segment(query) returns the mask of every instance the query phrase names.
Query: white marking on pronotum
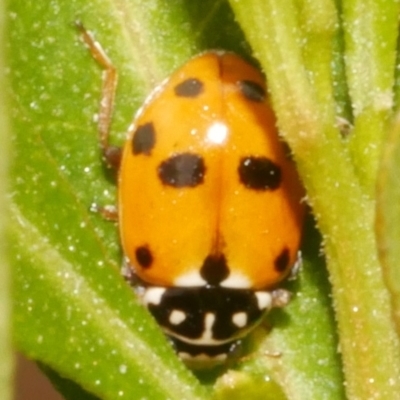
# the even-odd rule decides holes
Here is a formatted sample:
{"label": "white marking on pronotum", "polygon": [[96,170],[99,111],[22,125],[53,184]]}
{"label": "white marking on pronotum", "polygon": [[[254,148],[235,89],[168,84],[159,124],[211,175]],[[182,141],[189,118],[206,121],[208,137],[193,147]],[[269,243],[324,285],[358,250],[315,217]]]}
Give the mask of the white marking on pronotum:
{"label": "white marking on pronotum", "polygon": [[237,327],[242,328],[246,326],[248,321],[247,314],[244,312],[238,312],[232,315],[232,321]]}
{"label": "white marking on pronotum", "polygon": [[170,315],[169,318],[169,322],[173,325],[178,325],[186,319],[186,314],[183,312],[179,310],[173,310]]}
{"label": "white marking on pronotum", "polygon": [[144,304],[147,305],[149,304],[160,305],[161,301],[161,299],[166,290],[165,288],[159,287],[152,287],[146,289],[142,299]]}
{"label": "white marking on pronotum", "polygon": [[205,327],[203,333],[201,337],[201,340],[208,341],[212,341],[213,337],[212,332],[212,327],[215,321],[215,314],[211,313],[206,313],[205,316],[204,323]]}
{"label": "white marking on pronotum", "polygon": [[255,295],[257,299],[258,307],[261,310],[267,309],[271,308],[272,302],[272,296],[270,292],[264,292],[258,291],[260,292],[255,292]]}

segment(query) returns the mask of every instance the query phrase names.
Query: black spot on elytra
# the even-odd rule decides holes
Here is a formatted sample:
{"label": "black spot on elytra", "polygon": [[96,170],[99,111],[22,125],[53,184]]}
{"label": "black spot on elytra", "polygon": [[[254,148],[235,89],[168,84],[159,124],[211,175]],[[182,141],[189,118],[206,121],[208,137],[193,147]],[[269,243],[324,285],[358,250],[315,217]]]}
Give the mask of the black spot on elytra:
{"label": "black spot on elytra", "polygon": [[142,268],[150,268],[153,261],[153,257],[151,252],[147,245],[145,245],[137,248],[136,247],[135,253],[136,259],[139,264]]}
{"label": "black spot on elytra", "polygon": [[203,180],[205,172],[205,166],[203,158],[198,155],[189,153],[183,153],[170,157],[161,163],[158,168],[158,174],[160,179],[163,184],[178,188],[187,187],[194,187],[203,183]]}
{"label": "black spot on elytra", "polygon": [[207,256],[201,268],[200,273],[201,277],[210,285],[215,286],[219,285],[222,281],[228,277],[230,271],[227,265],[226,259],[224,255],[220,254],[221,255],[211,255]]}
{"label": "black spot on elytra", "polygon": [[143,125],[139,125],[133,135],[132,142],[132,151],[134,155],[143,154],[150,155],[151,151],[155,144],[155,132],[154,125],[150,122]]}
{"label": "black spot on elytra", "polygon": [[176,95],[180,97],[188,97],[190,98],[197,97],[203,90],[204,85],[201,81],[195,78],[188,78],[176,86],[175,86],[174,90]]}
{"label": "black spot on elytra", "polygon": [[239,165],[238,170],[240,180],[247,188],[255,190],[275,190],[280,186],[281,180],[281,168],[269,159],[265,157],[255,157],[251,156],[242,158]]}
{"label": "black spot on elytra", "polygon": [[239,88],[241,92],[244,96],[246,98],[249,100],[257,102],[262,102],[265,100],[266,94],[264,88],[257,83],[253,81],[247,80],[242,80],[237,82]]}
{"label": "black spot on elytra", "polygon": [[289,252],[290,251],[286,248],[284,248],[274,262],[275,270],[278,272],[282,272],[286,271],[289,266],[290,257]]}

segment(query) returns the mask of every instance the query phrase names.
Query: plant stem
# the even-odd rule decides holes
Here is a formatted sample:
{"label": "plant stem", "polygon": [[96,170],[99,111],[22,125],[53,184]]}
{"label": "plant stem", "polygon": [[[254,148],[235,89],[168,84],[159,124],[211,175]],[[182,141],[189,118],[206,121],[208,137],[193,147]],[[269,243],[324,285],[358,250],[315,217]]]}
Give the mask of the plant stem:
{"label": "plant stem", "polygon": [[354,128],[350,140],[350,148],[357,175],[364,189],[369,196],[374,197],[377,171],[381,149],[381,145],[393,105],[394,69],[395,63],[399,8],[399,0],[348,0],[342,2],[345,46],[346,72],[352,104],[354,117]]}

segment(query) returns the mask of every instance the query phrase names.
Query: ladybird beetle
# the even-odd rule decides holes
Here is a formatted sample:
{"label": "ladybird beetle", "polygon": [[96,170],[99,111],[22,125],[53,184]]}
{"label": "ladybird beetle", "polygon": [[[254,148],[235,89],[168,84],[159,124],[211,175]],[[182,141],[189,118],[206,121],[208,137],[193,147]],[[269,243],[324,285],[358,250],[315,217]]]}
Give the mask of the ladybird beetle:
{"label": "ladybird beetle", "polygon": [[275,117],[267,98],[263,76],[258,70],[236,55],[222,51],[210,51],[193,58],[179,69],[149,96],[131,124],[122,153],[108,144],[108,138],[117,72],[93,36],[81,27],[83,36],[93,55],[106,70],[99,124],[101,146],[106,160],[111,164],[119,164],[118,187],[118,219],[122,245],[127,264],[142,287],[140,299],[172,341],[179,355],[192,366],[211,366],[223,362],[241,338],[257,325],[271,307],[284,305],[288,299],[287,292],[277,287],[297,263],[304,211],[301,199],[303,192],[295,167],[277,133]]}

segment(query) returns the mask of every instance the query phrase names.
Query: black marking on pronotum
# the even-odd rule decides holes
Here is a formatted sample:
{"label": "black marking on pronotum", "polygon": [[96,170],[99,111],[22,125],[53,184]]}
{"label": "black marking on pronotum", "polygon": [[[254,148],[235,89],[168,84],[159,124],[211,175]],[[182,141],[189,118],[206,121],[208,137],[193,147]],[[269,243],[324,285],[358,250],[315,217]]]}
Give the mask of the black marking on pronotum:
{"label": "black marking on pronotum", "polygon": [[192,98],[196,97],[200,94],[202,93],[204,85],[201,81],[195,78],[188,78],[177,85],[174,89],[175,94],[180,97],[187,97]]}
{"label": "black marking on pronotum", "polygon": [[143,125],[139,125],[133,135],[132,142],[132,151],[134,155],[144,154],[149,156],[155,144],[155,129],[153,123],[150,122]]}
{"label": "black marking on pronotum", "polygon": [[142,268],[150,268],[153,261],[153,257],[151,252],[148,246],[144,245],[137,248],[136,247],[135,253],[136,259],[139,264]]}
{"label": "black marking on pronotum", "polygon": [[286,271],[289,266],[290,256],[288,248],[285,247],[281,252],[274,262],[275,270],[279,272],[283,272]]}
{"label": "black marking on pronotum", "polygon": [[239,165],[238,170],[240,181],[248,188],[261,191],[266,190],[275,190],[280,186],[281,180],[281,170],[279,166],[266,157],[259,156],[261,157],[248,156],[241,159]]}
{"label": "black marking on pronotum", "polygon": [[194,187],[203,183],[203,180],[205,172],[205,166],[203,158],[197,154],[187,153],[180,153],[182,154],[175,155],[163,161],[158,168],[158,174],[160,179],[163,184],[178,188],[187,187]]}
{"label": "black marking on pronotum", "polygon": [[249,100],[257,102],[262,102],[265,100],[266,94],[264,88],[257,83],[253,81],[247,80],[242,80],[237,82],[239,88],[241,92],[244,96],[246,98]]}
{"label": "black marking on pronotum", "polygon": [[200,273],[201,277],[210,285],[214,285],[215,286],[219,284],[228,277],[230,271],[227,265],[226,259],[223,254],[216,255],[210,254],[212,255],[207,256],[201,268]]}

